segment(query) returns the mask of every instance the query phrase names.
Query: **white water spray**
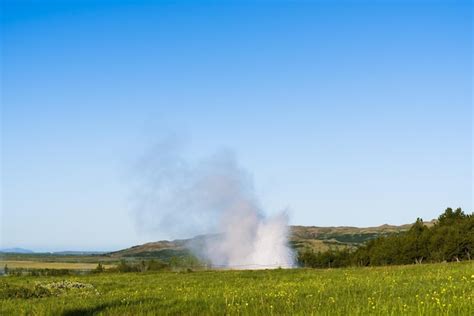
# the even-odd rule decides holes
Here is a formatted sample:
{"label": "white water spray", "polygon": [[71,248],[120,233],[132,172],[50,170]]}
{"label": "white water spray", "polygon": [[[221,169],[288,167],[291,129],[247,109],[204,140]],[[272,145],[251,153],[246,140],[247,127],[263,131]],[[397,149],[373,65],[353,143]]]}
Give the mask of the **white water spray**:
{"label": "white water spray", "polygon": [[139,203],[136,214],[140,227],[168,233],[176,237],[188,237],[192,234],[215,234],[205,239],[200,246],[190,246],[196,255],[210,262],[215,267],[242,269],[291,268],[294,264],[293,252],[288,246],[288,217],[284,212],[272,217],[265,217],[254,193],[252,180],[246,171],[239,167],[233,154],[225,150],[195,164],[190,164],[177,154],[176,146],[167,143],[159,146],[141,162],[142,177],[142,183],[138,198]]}

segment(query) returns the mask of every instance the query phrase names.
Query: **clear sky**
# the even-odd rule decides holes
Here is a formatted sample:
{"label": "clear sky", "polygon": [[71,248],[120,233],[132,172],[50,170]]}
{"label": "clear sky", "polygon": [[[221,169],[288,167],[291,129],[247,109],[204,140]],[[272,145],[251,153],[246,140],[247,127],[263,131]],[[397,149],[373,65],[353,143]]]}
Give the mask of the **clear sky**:
{"label": "clear sky", "polygon": [[270,214],[289,206],[292,224],[324,226],[335,225],[367,226],[413,222],[418,216],[429,221],[449,206],[472,211],[472,1],[393,1],[245,2],[209,1],[205,2],[113,1],[6,1],[2,1],[1,25],[2,135],[2,206],[1,247],[23,247],[38,250],[115,249],[157,239],[175,238],[158,232],[143,235],[135,225],[130,205],[130,186],[134,164],[148,147],[172,133],[188,139],[190,157],[206,156],[224,147],[236,152],[240,165],[251,173],[263,208]]}

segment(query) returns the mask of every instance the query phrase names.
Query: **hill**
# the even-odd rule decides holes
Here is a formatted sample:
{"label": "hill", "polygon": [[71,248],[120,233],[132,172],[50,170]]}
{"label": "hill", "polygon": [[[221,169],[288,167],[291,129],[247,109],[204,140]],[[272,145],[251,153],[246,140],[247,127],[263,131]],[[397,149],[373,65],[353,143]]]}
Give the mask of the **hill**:
{"label": "hill", "polygon": [[18,248],[7,248],[3,249],[0,249],[0,253],[7,253],[24,254],[31,254],[35,252],[33,251],[28,249]]}
{"label": "hill", "polygon": [[[368,227],[364,228],[343,226],[339,227],[296,226],[290,226],[290,236],[289,240],[291,247],[298,251],[308,250],[319,251],[325,251],[329,249],[338,249],[358,247],[367,241],[381,236],[393,234],[408,230],[412,224],[397,226],[384,224],[376,227]],[[189,248],[203,243],[206,238],[212,238],[212,236],[201,235],[193,238],[169,241],[165,240],[147,243],[142,245],[138,245],[118,251],[106,254],[113,258],[149,258],[168,259],[172,257],[182,257],[189,254]],[[430,227],[435,221],[424,223]]]}

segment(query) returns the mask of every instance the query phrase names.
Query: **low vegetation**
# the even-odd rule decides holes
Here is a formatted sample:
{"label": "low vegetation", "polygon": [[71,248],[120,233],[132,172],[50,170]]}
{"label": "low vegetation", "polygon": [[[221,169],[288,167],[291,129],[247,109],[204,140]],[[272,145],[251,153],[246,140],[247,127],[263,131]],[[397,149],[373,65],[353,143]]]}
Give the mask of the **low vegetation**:
{"label": "low vegetation", "polygon": [[236,315],[367,315],[375,314],[388,315],[414,314],[419,315],[474,315],[474,264],[470,262],[379,267],[330,269],[306,269],[242,271],[160,272],[130,273],[106,273],[64,277],[4,277],[0,279],[0,315],[142,315],[200,315],[204,314],[221,315],[229,314]]}

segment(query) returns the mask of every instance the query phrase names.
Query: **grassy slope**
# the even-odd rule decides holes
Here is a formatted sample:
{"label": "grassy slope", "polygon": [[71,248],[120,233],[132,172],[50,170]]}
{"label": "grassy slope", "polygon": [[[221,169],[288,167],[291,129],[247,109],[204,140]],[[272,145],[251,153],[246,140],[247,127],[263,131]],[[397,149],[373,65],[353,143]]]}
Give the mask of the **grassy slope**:
{"label": "grassy slope", "polygon": [[[293,315],[367,315],[372,314],[395,315],[406,314],[429,315],[439,314],[474,315],[474,263],[460,263],[389,267],[322,270],[295,269],[291,270],[232,271],[209,271],[189,273],[174,273],[170,272],[152,273],[105,274],[68,277],[68,279],[94,285],[94,289],[73,289],[53,297],[22,299],[7,299],[0,302],[0,315],[40,314],[75,315],[98,313],[106,315],[122,315],[157,314],[164,315],[229,314],[262,315],[282,314]],[[36,281],[46,284],[65,278],[53,277],[6,277],[0,280],[0,288],[31,287]]]}

